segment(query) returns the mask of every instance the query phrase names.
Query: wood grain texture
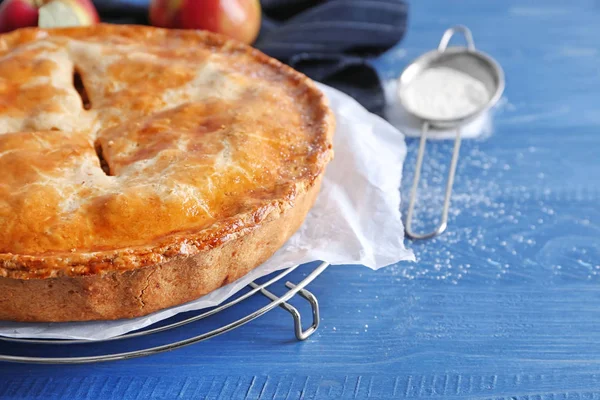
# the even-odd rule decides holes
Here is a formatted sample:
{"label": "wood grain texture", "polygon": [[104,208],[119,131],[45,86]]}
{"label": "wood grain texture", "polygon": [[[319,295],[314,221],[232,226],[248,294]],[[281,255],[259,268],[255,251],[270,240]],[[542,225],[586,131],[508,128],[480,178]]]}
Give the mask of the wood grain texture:
{"label": "wood grain texture", "polygon": [[[309,287],[320,299],[323,323],[315,335],[302,344],[293,339],[291,316],[278,309],[236,331],[204,343],[153,357],[105,364],[76,366],[37,366],[0,364],[0,399],[144,399],[148,398],[271,399],[485,399],[556,400],[600,398],[600,158],[600,116],[598,112],[600,93],[600,1],[461,1],[432,0],[412,2],[408,35],[402,46],[376,62],[384,77],[395,76],[409,60],[436,46],[443,30],[459,22],[471,27],[478,47],[498,59],[507,75],[506,101],[494,117],[495,130],[491,137],[463,142],[448,233],[430,242],[412,244],[419,262],[392,266],[374,273],[361,267],[330,268]],[[422,226],[433,223],[435,205],[441,204],[445,167],[451,151],[451,143],[431,143],[422,175],[427,179],[420,199],[430,207],[419,211]],[[411,139],[403,189],[411,181],[417,143]],[[208,326],[225,322],[262,303],[258,299],[241,309],[208,322]],[[176,340],[200,328],[192,326],[169,334]],[[292,303],[307,313],[306,303],[296,298]],[[290,280],[298,281],[309,269],[300,269]],[[142,344],[152,344],[166,338],[145,338]],[[14,346],[0,345],[3,352]]]}

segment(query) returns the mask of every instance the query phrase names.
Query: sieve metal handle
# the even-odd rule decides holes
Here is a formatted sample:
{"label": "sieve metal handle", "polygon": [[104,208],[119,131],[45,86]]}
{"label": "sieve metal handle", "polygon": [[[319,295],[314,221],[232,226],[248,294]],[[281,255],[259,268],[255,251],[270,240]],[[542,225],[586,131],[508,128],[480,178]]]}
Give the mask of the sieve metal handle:
{"label": "sieve metal handle", "polygon": [[449,42],[455,33],[459,32],[463,34],[469,51],[475,51],[475,46],[472,34],[470,30],[465,26],[461,25],[457,25],[450,28],[445,31],[438,47],[438,52],[444,52],[447,47]]}
{"label": "sieve metal handle", "polygon": [[[410,194],[405,230],[406,235],[413,239],[426,239],[434,237],[444,232],[447,227],[449,207],[461,143],[461,138],[460,127],[456,127],[456,137],[454,142],[453,153],[447,180],[441,218],[439,223],[435,230],[428,233],[418,234],[412,230],[413,213],[416,200],[422,166],[423,159],[425,151],[427,136],[430,126],[429,122],[423,122],[421,135],[412,187]],[[451,39],[456,33],[462,33],[467,45],[468,51],[475,51],[476,49],[471,31],[466,26],[458,25],[450,28],[445,31],[440,41],[438,48],[439,53],[446,50]]]}
{"label": "sieve metal handle", "polygon": [[426,239],[434,237],[444,232],[447,227],[448,215],[452,191],[460,148],[461,142],[460,126],[456,128],[456,135],[451,162],[446,185],[443,207],[440,222],[436,229],[431,232],[423,234],[418,234],[412,231],[412,225],[414,208],[419,184],[422,165],[426,144],[428,131],[430,126],[428,122],[423,122],[421,135],[412,187],[410,194],[405,231],[406,235],[413,239]]}

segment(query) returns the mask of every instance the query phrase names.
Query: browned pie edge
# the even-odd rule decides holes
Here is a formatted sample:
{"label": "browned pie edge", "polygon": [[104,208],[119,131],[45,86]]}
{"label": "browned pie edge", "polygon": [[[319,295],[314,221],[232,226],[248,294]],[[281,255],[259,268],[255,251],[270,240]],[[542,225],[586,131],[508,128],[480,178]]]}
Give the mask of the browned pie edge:
{"label": "browned pie edge", "polygon": [[240,278],[272,256],[302,224],[319,191],[321,178],[318,178],[310,189],[297,197],[294,205],[252,231],[220,246],[188,257],[179,257],[164,263],[122,272],[116,271],[87,276],[65,276],[54,278],[28,280],[8,278],[0,278],[0,320],[31,322],[50,322],[108,320],[137,317],[193,300]]}
{"label": "browned pie edge", "polygon": [[[321,145],[318,162],[317,174],[295,184],[286,197],[227,223],[215,230],[174,234],[158,242],[142,247],[93,252],[40,255],[27,255],[0,253],[0,320],[36,322],[50,322],[108,320],[137,317],[193,300],[240,278],[272,256],[302,224],[318,193],[326,165],[333,158],[332,139],[335,127],[335,120],[324,95],[308,77],[250,47],[215,34],[204,32],[176,31],[179,36],[208,43],[212,46],[248,53],[256,62],[267,64],[284,76],[286,85],[293,85],[309,95]],[[117,34],[122,30],[133,28],[147,34],[151,29],[167,36],[169,31],[155,28],[100,25],[93,28],[69,28],[61,30],[67,34],[78,29],[96,29]]]}

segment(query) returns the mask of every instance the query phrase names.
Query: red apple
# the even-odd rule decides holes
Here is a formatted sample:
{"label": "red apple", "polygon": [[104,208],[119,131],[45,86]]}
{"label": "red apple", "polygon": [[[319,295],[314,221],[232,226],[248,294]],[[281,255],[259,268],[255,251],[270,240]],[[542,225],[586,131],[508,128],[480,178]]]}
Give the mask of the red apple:
{"label": "red apple", "polygon": [[48,27],[67,26],[90,25],[99,22],[99,16],[91,0],[5,0],[0,6],[0,33],[6,32],[23,27],[34,26]]}
{"label": "red apple", "polygon": [[154,26],[183,29],[202,29],[220,33],[245,43],[249,44],[253,43],[259,33],[261,18],[261,10],[259,0],[152,0],[150,7],[150,21]]}
{"label": "red apple", "polygon": [[5,0],[0,6],[0,33],[11,31],[22,27],[31,26],[37,26],[38,18],[38,8],[33,0]]}

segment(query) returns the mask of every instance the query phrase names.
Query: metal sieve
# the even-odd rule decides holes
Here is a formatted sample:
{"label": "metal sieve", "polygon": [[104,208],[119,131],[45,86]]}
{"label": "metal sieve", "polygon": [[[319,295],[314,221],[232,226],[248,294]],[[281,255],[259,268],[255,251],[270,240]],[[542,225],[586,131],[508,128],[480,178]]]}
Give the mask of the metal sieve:
{"label": "metal sieve", "polygon": [[[471,32],[464,26],[455,26],[445,31],[437,49],[426,53],[419,57],[406,67],[398,79],[398,96],[402,105],[407,113],[420,120],[422,124],[421,135],[412,187],[410,195],[405,227],[406,235],[414,239],[426,239],[439,235],[447,229],[448,214],[452,190],[461,143],[461,127],[494,106],[500,98],[504,90],[505,83],[503,70],[497,62],[489,56],[476,50]],[[452,119],[432,119],[421,114],[410,105],[406,98],[407,89],[418,76],[429,69],[435,67],[444,67],[456,70],[475,78],[483,84],[488,94],[488,101],[472,113]],[[427,138],[430,133],[430,128],[456,128],[456,134],[445,193],[441,219],[435,230],[428,233],[416,234],[412,229],[412,222],[423,159]],[[458,32],[462,33],[468,47],[448,47],[449,42],[453,35]]]}

